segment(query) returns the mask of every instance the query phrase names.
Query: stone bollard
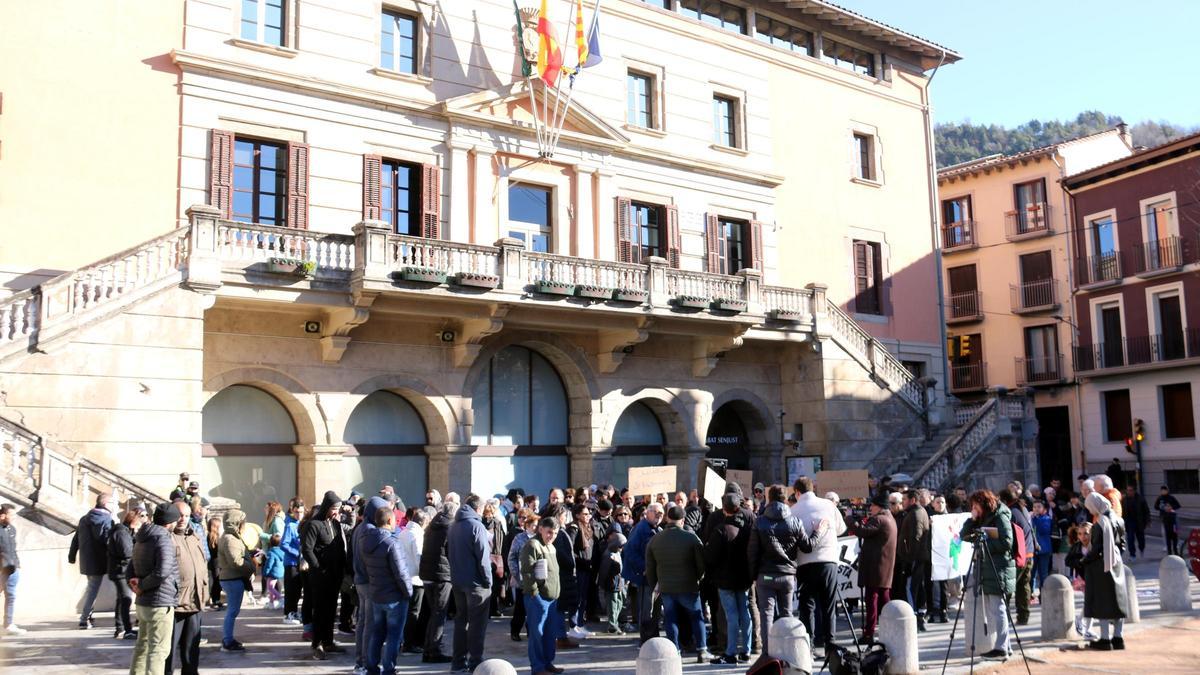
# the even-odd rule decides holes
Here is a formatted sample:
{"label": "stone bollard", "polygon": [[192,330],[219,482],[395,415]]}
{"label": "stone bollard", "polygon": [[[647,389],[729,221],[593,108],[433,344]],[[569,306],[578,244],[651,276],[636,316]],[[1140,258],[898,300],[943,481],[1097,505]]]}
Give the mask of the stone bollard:
{"label": "stone bollard", "polygon": [[1179,556],[1171,555],[1162,559],[1159,568],[1159,590],[1161,610],[1165,612],[1189,612],[1192,608],[1192,603],[1189,586],[1190,582],[1189,572],[1185,561]]}
{"label": "stone bollard", "polygon": [[803,623],[799,619],[792,617],[785,617],[777,620],[770,627],[767,641],[769,657],[781,659],[790,665],[788,673],[812,673],[813,669],[811,643],[810,638]]}
{"label": "stone bollard", "polygon": [[517,671],[511,664],[504,660],[495,658],[483,661],[474,670],[474,675],[517,675]]}
{"label": "stone bollard", "polygon": [[916,675],[920,669],[916,617],[910,605],[903,600],[894,600],[887,603],[880,613],[877,634],[878,641],[885,646],[890,657],[887,674]]}
{"label": "stone bollard", "polygon": [[974,652],[977,657],[993,649],[995,637],[995,631],[991,629],[985,629],[985,615],[982,596],[978,597],[979,603],[978,612],[976,612],[976,598],[972,584],[965,584],[963,589],[964,595],[962,614],[959,620],[963,630],[962,652],[964,656],[971,656],[972,639],[974,639],[975,648]]}
{"label": "stone bollard", "polygon": [[1071,581],[1064,575],[1054,574],[1047,577],[1042,586],[1040,603],[1041,609],[1041,636],[1043,640],[1061,640],[1073,637],[1075,616],[1074,593]]}
{"label": "stone bollard", "polygon": [[636,662],[636,675],[682,675],[682,664],[680,654],[672,641],[662,637],[655,637],[647,641],[641,646]]}
{"label": "stone bollard", "polygon": [[1137,592],[1137,581],[1135,576],[1129,566],[1123,566],[1125,588],[1128,608],[1128,613],[1125,620],[1126,623],[1140,623],[1140,605]]}

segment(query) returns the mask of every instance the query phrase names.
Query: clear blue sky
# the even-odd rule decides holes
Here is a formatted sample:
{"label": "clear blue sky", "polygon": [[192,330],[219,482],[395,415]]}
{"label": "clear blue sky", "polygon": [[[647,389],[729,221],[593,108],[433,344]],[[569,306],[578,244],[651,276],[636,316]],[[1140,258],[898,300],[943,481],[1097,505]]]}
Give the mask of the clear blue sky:
{"label": "clear blue sky", "polygon": [[977,123],[995,123],[1011,127],[1031,119],[1066,119],[1093,108],[1133,123],[1147,119],[1162,120],[1185,126],[1200,125],[1200,96],[1195,49],[1200,40],[1200,0],[1140,0],[1136,2],[1105,0],[832,0],[842,6],[955,50],[964,60],[941,69],[933,83],[932,96],[937,122],[970,120]]}

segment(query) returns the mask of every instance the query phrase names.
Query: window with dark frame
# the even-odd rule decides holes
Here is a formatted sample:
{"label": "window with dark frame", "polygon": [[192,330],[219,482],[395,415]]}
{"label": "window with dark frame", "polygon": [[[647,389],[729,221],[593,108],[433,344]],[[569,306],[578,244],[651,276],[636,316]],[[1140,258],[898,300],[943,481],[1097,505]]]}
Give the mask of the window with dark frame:
{"label": "window with dark frame", "polygon": [[746,13],[744,8],[721,0],[680,0],[679,11],[683,15],[723,29],[746,35],[747,29]]}
{"label": "window with dark frame", "polygon": [[381,189],[381,220],[388,223],[394,233],[412,236],[422,236],[421,207],[421,166],[392,160],[383,160],[380,173]]}
{"label": "window with dark frame", "polygon": [[1200,494],[1200,470],[1194,469],[1168,469],[1164,471],[1164,482],[1172,494]]}
{"label": "window with dark frame", "polygon": [[654,112],[654,80],[652,76],[630,70],[627,74],[627,116],[626,120],[628,124],[650,129],[656,128]]}
{"label": "window with dark frame", "polygon": [[943,218],[943,226],[947,227],[964,224],[971,219],[971,197],[969,195],[948,199],[942,200]]}
{"label": "window with dark frame", "polygon": [[1193,409],[1193,402],[1190,383],[1185,382],[1175,384],[1163,385],[1159,387],[1164,439],[1188,439],[1195,438],[1195,423]]}
{"label": "window with dark frame", "polygon": [[416,17],[406,13],[385,8],[381,14],[380,68],[401,73],[416,74],[416,67],[417,37],[418,25]]}
{"label": "window with dark frame", "polygon": [[804,29],[760,13],[756,15],[755,24],[756,28],[755,37],[761,41],[775,46],[809,56],[813,56],[814,44],[813,33]]}
{"label": "window with dark frame", "polygon": [[1102,392],[1105,432],[1105,442],[1118,443],[1123,443],[1132,435],[1132,424],[1129,389],[1120,389]]}
{"label": "window with dark frame", "polygon": [[750,267],[747,245],[748,238],[746,234],[748,223],[742,220],[718,218],[721,246],[722,273],[731,275]]}
{"label": "window with dark frame", "polygon": [[631,202],[632,226],[632,243],[633,262],[641,262],[651,256],[663,256],[662,236],[664,216],[662,206],[638,202]]}
{"label": "window with dark frame", "polygon": [[874,78],[876,73],[875,64],[875,55],[870,52],[856,48],[833,39],[826,35],[823,38],[822,60],[843,69]]}
{"label": "window with dark frame", "polygon": [[857,178],[870,181],[876,181],[873,141],[873,137],[867,134],[859,133],[854,133],[853,138],[856,163],[855,169]]}
{"label": "window with dark frame", "polygon": [[286,208],[287,200],[287,144],[237,137],[234,144],[233,163],[232,220],[266,225],[287,226]]}
{"label": "window with dark frame", "polygon": [[734,148],[738,147],[737,110],[737,101],[729,97],[714,94],[713,100],[714,134],[714,143],[725,146]]}
{"label": "window with dark frame", "polygon": [[285,40],[286,0],[241,0],[241,10],[240,37],[244,39],[281,47],[285,46]]}
{"label": "window with dark frame", "polygon": [[854,240],[853,245],[853,260],[855,283],[855,312],[861,314],[884,315],[882,290],[883,282],[881,244],[877,242]]}

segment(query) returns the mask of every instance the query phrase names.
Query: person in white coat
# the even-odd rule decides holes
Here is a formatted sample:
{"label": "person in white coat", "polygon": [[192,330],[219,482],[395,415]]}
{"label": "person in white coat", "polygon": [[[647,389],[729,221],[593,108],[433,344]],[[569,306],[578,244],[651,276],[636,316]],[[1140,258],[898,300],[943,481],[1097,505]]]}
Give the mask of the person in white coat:
{"label": "person in white coat", "polygon": [[425,621],[421,621],[422,615],[423,583],[418,574],[424,539],[424,528],[431,518],[429,512],[424,509],[414,509],[406,527],[398,536],[402,557],[412,574],[412,595],[409,603],[403,643],[403,652],[420,654],[426,627],[424,623],[428,621],[428,612],[424,616]]}
{"label": "person in white coat", "polygon": [[806,531],[813,532],[821,521],[830,523],[810,553],[800,552],[797,572],[799,599],[799,616],[813,639],[813,647],[829,645],[832,641],[832,634],[836,625],[835,616],[837,573],[840,548],[836,538],[846,532],[846,524],[835,503],[814,493],[812,478],[800,477],[793,486],[797,499],[791,510],[793,516],[800,521]]}

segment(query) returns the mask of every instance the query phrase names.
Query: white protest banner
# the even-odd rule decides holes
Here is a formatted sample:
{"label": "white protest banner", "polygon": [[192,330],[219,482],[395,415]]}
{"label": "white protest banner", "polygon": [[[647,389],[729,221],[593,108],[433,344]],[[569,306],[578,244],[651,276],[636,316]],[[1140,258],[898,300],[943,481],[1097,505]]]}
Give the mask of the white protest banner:
{"label": "white protest banner", "polygon": [[727,469],[725,473],[725,480],[727,483],[732,482],[737,483],[742,489],[745,495],[750,496],[752,492],[753,482],[753,475],[751,471],[745,470],[739,470]]}
{"label": "white protest banner", "polygon": [[628,485],[630,493],[637,496],[674,492],[676,487],[676,467],[672,465],[665,466],[633,467],[628,468]]}
{"label": "white protest banner", "polygon": [[719,476],[707,463],[703,465],[703,472],[701,482],[701,496],[716,508],[721,508],[721,499],[724,493],[726,481]]}
{"label": "white protest banner", "polygon": [[969,542],[962,541],[959,535],[964,524],[971,514],[967,513],[934,515],[931,519],[932,541],[932,580],[946,580],[965,576],[973,554],[973,545]]}
{"label": "white protest banner", "polygon": [[841,499],[853,499],[858,498],[867,499],[869,495],[868,472],[864,470],[840,470],[838,471],[822,471],[816,474],[814,479],[816,493],[822,496],[831,491],[837,493]]}
{"label": "white protest banner", "polygon": [[860,540],[856,537],[842,537],[837,540],[839,548],[838,567],[836,572],[837,578],[837,587],[844,599],[856,596],[859,592],[856,590],[858,577],[858,559],[860,551]]}

